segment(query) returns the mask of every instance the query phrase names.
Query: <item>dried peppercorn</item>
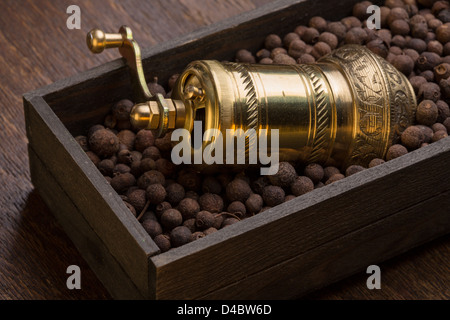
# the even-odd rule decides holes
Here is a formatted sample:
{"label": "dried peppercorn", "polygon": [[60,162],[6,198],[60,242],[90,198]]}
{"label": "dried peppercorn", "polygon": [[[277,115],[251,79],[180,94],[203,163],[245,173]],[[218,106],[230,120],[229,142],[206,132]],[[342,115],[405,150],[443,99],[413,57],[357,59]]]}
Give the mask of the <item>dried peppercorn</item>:
{"label": "dried peppercorn", "polygon": [[333,174],[330,178],[326,180],[325,185],[328,185],[340,180],[344,179],[345,177],[344,175],[340,173],[335,173],[337,174]]}
{"label": "dried peppercorn", "polygon": [[205,234],[201,231],[197,231],[193,233],[192,233],[191,237],[191,241],[194,241],[205,237]]}
{"label": "dried peppercorn", "polygon": [[424,143],[428,143],[431,142],[432,137],[434,132],[433,131],[430,127],[423,125],[416,125],[416,127],[420,129],[422,133],[424,138],[423,141]]}
{"label": "dried peppercorn", "polygon": [[354,5],[352,11],[353,16],[357,17],[359,20],[363,20],[367,19],[369,15],[367,12],[368,7],[372,5],[373,4],[369,1],[361,1],[363,2],[359,2]]}
{"label": "dried peppercorn", "polygon": [[142,225],[145,230],[150,236],[152,238],[154,238],[159,235],[162,234],[162,228],[158,221],[151,219],[147,219],[142,222]]}
{"label": "dried peppercorn", "polygon": [[165,199],[167,194],[165,189],[163,185],[159,184],[152,184],[147,187],[146,192],[147,199],[149,200],[151,204],[158,204],[162,203]]}
{"label": "dried peppercorn", "polygon": [[234,201],[230,203],[227,208],[227,212],[232,213],[239,217],[243,217],[245,216],[247,211],[246,208],[245,204],[239,201]]}
{"label": "dried peppercorn", "polygon": [[196,214],[200,211],[200,206],[197,200],[196,200],[189,198],[183,198],[179,203],[177,207],[177,208],[180,212],[185,220],[192,218],[195,218]]}
{"label": "dried peppercorn", "polygon": [[437,83],[439,83],[441,79],[446,79],[450,77],[450,64],[448,63],[444,63],[440,64],[434,68],[434,72],[435,78]]}
{"label": "dried peppercorn", "polygon": [[178,226],[171,231],[170,235],[171,243],[173,247],[179,247],[190,242],[191,242],[192,233],[191,232],[187,227],[183,226]]}
{"label": "dried peppercorn", "polygon": [[282,45],[282,40],[278,35],[274,34],[269,34],[265,39],[265,40],[264,44],[266,49],[271,50],[275,48],[283,46]]}
{"label": "dried peppercorn", "polygon": [[205,177],[202,183],[202,191],[205,193],[210,193],[219,194],[222,192],[222,188],[221,184],[217,178],[213,176],[209,176]]}
{"label": "dried peppercorn", "polygon": [[256,60],[252,53],[249,51],[245,49],[242,49],[237,51],[236,56],[235,58],[236,62],[247,63],[255,63],[256,61]]}
{"label": "dried peppercorn", "polygon": [[311,55],[316,59],[318,59],[330,53],[331,53],[331,49],[329,45],[327,43],[319,41],[315,44],[314,44],[312,52],[311,50]]}
{"label": "dried peppercorn", "polygon": [[217,231],[218,231],[218,229],[213,227],[211,227],[207,229],[203,231],[203,232],[205,236],[209,235]]}
{"label": "dried peppercorn", "polygon": [[168,229],[171,230],[176,227],[181,225],[183,221],[181,213],[176,209],[171,208],[164,211],[161,216],[160,219],[162,226],[163,226]]}
{"label": "dried peppercorn", "polygon": [[314,189],[314,185],[313,181],[309,178],[305,176],[299,176],[294,180],[290,186],[291,191],[293,195],[298,196],[302,195],[311,191]]}
{"label": "dried peppercorn", "polygon": [[299,39],[292,41],[289,46],[288,53],[290,56],[296,59],[302,56],[306,51],[306,43],[302,40]]}
{"label": "dried peppercorn", "polygon": [[324,178],[324,171],[323,167],[319,164],[315,163],[310,163],[312,164],[307,165],[304,170],[304,175],[312,180],[313,183],[316,184]]}
{"label": "dried peppercorn", "polygon": [[291,64],[296,64],[296,60],[287,54],[277,54],[273,59],[273,63],[276,64],[288,65]]}
{"label": "dried peppercorn", "polygon": [[381,39],[375,39],[367,43],[366,47],[374,53],[384,58],[386,58],[388,54],[389,51],[387,47],[385,42]]}
{"label": "dried peppercorn", "polygon": [[300,36],[297,33],[293,32],[289,32],[291,33],[287,33],[283,38],[283,43],[286,48],[289,48],[292,42],[296,40],[300,40]]}
{"label": "dried peppercorn", "polygon": [[277,186],[269,185],[264,188],[262,196],[263,199],[265,204],[269,206],[275,206],[284,202],[285,194],[284,190],[281,187]]}
{"label": "dried peppercorn", "polygon": [[442,123],[444,122],[446,118],[450,117],[450,110],[449,106],[446,102],[442,100],[438,100],[436,103],[436,105],[438,108],[438,117],[436,121],[440,123]]}
{"label": "dried peppercorn", "polygon": [[165,201],[164,201],[159,204],[155,206],[155,213],[158,218],[160,218],[164,211],[165,211],[172,208],[171,204],[169,202]]}
{"label": "dried peppercorn", "polygon": [[162,252],[166,252],[171,249],[171,244],[169,235],[161,234],[159,235],[158,235],[153,239],[155,243],[161,251]]}
{"label": "dried peppercorn", "polygon": [[96,131],[89,137],[89,146],[92,151],[101,157],[109,157],[115,154],[119,150],[119,146],[120,142],[116,135],[110,131],[106,129],[101,129]]}
{"label": "dried peppercorn", "polygon": [[345,37],[347,30],[346,26],[341,22],[339,21],[335,22],[332,22],[328,23],[327,30],[329,32],[335,35],[338,39],[338,41],[342,41]]}
{"label": "dried peppercorn", "polygon": [[124,174],[119,174],[114,176],[111,181],[111,185],[116,192],[120,194],[130,187],[134,185],[135,185],[136,181],[135,177],[130,173],[122,173]]}
{"label": "dried peppercorn", "polygon": [[252,192],[251,188],[247,182],[241,179],[235,179],[229,183],[226,187],[226,192],[227,198],[231,201],[238,201],[245,202],[248,198]]}
{"label": "dried peppercorn", "polygon": [[158,84],[158,77],[154,76],[152,81],[147,84],[148,86],[148,88],[151,94],[154,95],[160,94],[163,96],[167,95],[166,94],[165,88]]}
{"label": "dried peppercorn", "polygon": [[351,165],[346,169],[345,174],[347,177],[357,173],[365,170],[366,168],[362,167],[364,166],[356,165]]}
{"label": "dried peppercorn", "polygon": [[142,152],[147,148],[154,145],[155,141],[154,135],[153,134],[151,130],[150,130],[143,129],[138,131],[135,137],[135,146],[134,146],[137,151]]}
{"label": "dried peppercorn", "polygon": [[436,132],[435,132],[432,139],[432,142],[436,142],[447,137],[448,137],[447,131],[441,130]]}
{"label": "dried peppercorn", "polygon": [[154,170],[152,170],[144,173],[139,177],[137,181],[137,185],[142,189],[146,190],[151,184],[159,184],[164,185],[165,183],[165,179],[163,174],[158,171]]}
{"label": "dried peppercorn", "polygon": [[297,173],[294,167],[288,162],[281,162],[280,161],[279,166],[277,173],[268,176],[269,181],[274,185],[286,188],[290,186],[297,176]]}
{"label": "dried peppercorn", "polygon": [[398,55],[392,60],[392,65],[398,70],[408,77],[413,70],[414,66],[414,61],[407,55]]}
{"label": "dried peppercorn", "polygon": [[401,140],[402,144],[410,150],[414,150],[420,147],[421,145],[424,141],[424,136],[421,129],[416,127],[417,126],[411,126],[407,128],[406,128],[402,134],[401,135]]}
{"label": "dried peppercorn", "polygon": [[201,230],[207,229],[214,226],[215,222],[215,218],[214,214],[208,211],[203,210],[199,212],[198,212],[195,219],[196,219],[196,227],[200,229]]}
{"label": "dried peppercorn", "polygon": [[128,199],[128,201],[136,210],[136,211],[140,213],[144,208],[146,204],[147,199],[146,198],[146,191],[141,189],[136,189],[127,195]]}
{"label": "dried peppercorn", "polygon": [[381,164],[385,163],[385,160],[379,158],[376,158],[372,159],[369,163],[368,167],[371,168],[372,168]]}
{"label": "dried peppercorn", "polygon": [[408,153],[408,150],[403,145],[397,144],[393,144],[388,150],[386,156],[386,160],[388,160],[388,161],[399,157]]}
{"label": "dried peppercorn", "polygon": [[221,227],[224,228],[231,225],[236,223],[240,221],[236,218],[230,217],[228,218],[226,218],[223,222]]}
{"label": "dried peppercorn", "polygon": [[419,99],[430,100],[434,102],[437,102],[441,97],[440,86],[433,82],[428,82],[423,84],[422,84],[419,89],[418,96]]}
{"label": "dried peppercorn", "polygon": [[178,183],[173,183],[166,187],[167,196],[166,194],[166,201],[168,201],[173,206],[175,206],[183,199],[185,195],[185,191],[183,186]]}
{"label": "dried peppercorn", "polygon": [[222,212],[222,211],[224,207],[224,203],[222,197],[216,194],[210,193],[205,193],[199,197],[198,203],[199,203],[201,210],[209,211],[210,212],[215,213]]}
{"label": "dried peppercorn", "polygon": [[419,57],[416,63],[416,66],[420,71],[431,70],[435,67],[441,63],[442,59],[439,55],[433,52],[422,52],[422,53]]}
{"label": "dried peppercorn", "polygon": [[255,214],[259,212],[262,208],[263,204],[263,198],[258,194],[251,194],[245,203],[246,210],[251,214]]}
{"label": "dried peppercorn", "polygon": [[445,126],[441,123],[437,123],[433,124],[431,128],[433,131],[433,133],[436,133],[438,131],[443,131],[447,132],[447,130]]}
{"label": "dried peppercorn", "polygon": [[450,42],[450,23],[448,22],[445,23],[437,28],[436,29],[436,39],[444,45],[449,42]]}
{"label": "dried peppercorn", "polygon": [[317,30],[320,32],[324,32],[326,30],[327,26],[327,22],[324,18],[317,16],[313,16],[309,21],[308,26]]}
{"label": "dried peppercorn", "polygon": [[303,41],[309,44],[313,44],[317,42],[320,34],[318,30],[314,28],[308,27],[304,32],[301,38]]}
{"label": "dried peppercorn", "polygon": [[345,36],[344,40],[346,44],[356,44],[360,45],[364,44],[367,38],[367,33],[360,27],[356,27],[351,29],[350,29]]}
{"label": "dried peppercorn", "polygon": [[99,171],[105,176],[111,176],[112,178],[114,166],[114,162],[112,160],[108,159],[104,159],[99,162],[98,167]]}

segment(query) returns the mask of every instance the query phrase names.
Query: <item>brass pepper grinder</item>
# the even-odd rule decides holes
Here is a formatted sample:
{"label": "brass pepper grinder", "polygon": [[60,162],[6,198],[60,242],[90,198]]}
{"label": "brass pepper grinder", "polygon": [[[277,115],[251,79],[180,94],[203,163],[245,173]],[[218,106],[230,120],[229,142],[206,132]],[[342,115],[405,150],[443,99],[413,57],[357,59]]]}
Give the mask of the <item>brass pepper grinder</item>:
{"label": "brass pepper grinder", "polygon": [[155,130],[158,137],[175,128],[184,128],[191,131],[195,120],[203,120],[203,130],[218,129],[225,135],[225,130],[240,128],[244,130],[279,129],[279,161],[300,161],[306,163],[316,162],[344,167],[353,164],[367,166],[371,159],[384,157],[390,145],[397,142],[400,135],[406,127],[412,124],[417,106],[415,94],[407,78],[389,63],[362,46],[348,45],[337,49],[314,64],[294,65],[269,65],[230,63],[206,60],[194,61],[181,73],[173,90],[171,99],[166,99],[159,94],[152,96],[147,86],[142,68],[139,46],[133,39],[130,28],[122,26],[118,34],[107,34],[95,28],[87,35],[87,44],[92,52],[99,53],[105,48],[117,47],[131,69],[136,102],[131,115],[133,126]]}

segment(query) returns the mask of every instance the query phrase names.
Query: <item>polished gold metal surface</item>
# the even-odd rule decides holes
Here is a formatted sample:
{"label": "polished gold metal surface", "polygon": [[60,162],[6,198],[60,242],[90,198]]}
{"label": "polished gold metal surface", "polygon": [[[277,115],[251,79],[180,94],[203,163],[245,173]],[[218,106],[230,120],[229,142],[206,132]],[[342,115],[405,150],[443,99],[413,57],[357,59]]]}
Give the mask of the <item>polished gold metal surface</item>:
{"label": "polished gold metal surface", "polygon": [[[219,129],[224,135],[227,129],[253,129],[258,133],[267,128],[270,142],[270,129],[279,129],[280,161],[299,161],[305,163],[316,162],[329,165],[344,166],[359,164],[367,166],[371,159],[378,157],[383,158],[389,146],[397,141],[402,131],[413,122],[416,106],[416,98],[408,79],[387,62],[364,47],[349,45],[336,50],[316,63],[309,65],[269,65],[226,63],[215,61],[195,61],[188,65],[179,78],[170,99],[150,97],[135,107],[132,112],[132,121],[137,127],[157,130],[157,134],[162,134],[173,128],[184,128],[192,132],[195,120],[202,120],[204,133],[211,129]],[[99,32],[99,40],[91,41],[95,52],[105,45]],[[254,139],[249,139],[246,148],[258,142]],[[204,137],[203,147],[210,143],[210,137]]]}

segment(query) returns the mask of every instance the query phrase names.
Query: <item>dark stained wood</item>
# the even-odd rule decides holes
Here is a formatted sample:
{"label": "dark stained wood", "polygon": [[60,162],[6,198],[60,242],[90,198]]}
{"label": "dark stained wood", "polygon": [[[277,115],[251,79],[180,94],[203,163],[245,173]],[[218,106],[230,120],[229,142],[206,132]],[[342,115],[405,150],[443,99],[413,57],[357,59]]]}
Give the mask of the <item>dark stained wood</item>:
{"label": "dark stained wood", "polygon": [[[115,50],[95,56],[89,53],[84,45],[84,36],[93,25],[114,31],[123,23],[130,25],[140,44],[146,47],[191,31],[196,28],[256,7],[270,1],[258,0],[210,1],[128,1],[31,1],[10,1],[0,2],[0,39],[2,46],[0,77],[1,90],[0,95],[0,169],[2,182],[0,186],[0,275],[0,299],[104,299],[110,297],[50,213],[48,208],[34,190],[30,181],[24,120],[21,97],[23,93],[119,57]],[[366,275],[356,276],[322,291],[311,297],[317,299],[374,299],[378,298],[415,299],[446,298],[443,292],[449,288],[443,277],[448,269],[450,254],[450,239],[446,237],[382,265],[383,289],[376,292],[367,290],[365,286]],[[65,10],[69,4],[79,4],[82,10],[82,31],[69,31],[64,27],[67,16]],[[82,290],[67,290],[65,283],[66,277],[65,270],[69,264],[78,264],[82,270]],[[80,115],[83,123],[95,118],[101,118],[105,109],[99,109],[86,116]],[[115,68],[126,83],[126,73],[121,60],[117,60]],[[111,63],[98,68],[111,69]],[[307,12],[299,12],[300,20]],[[106,86],[104,94],[111,94]],[[145,54],[152,55],[151,47]],[[76,118],[72,118],[75,130]],[[126,88],[125,82],[119,87]],[[59,84],[64,87],[64,79]],[[63,109],[58,115],[65,113]]]}

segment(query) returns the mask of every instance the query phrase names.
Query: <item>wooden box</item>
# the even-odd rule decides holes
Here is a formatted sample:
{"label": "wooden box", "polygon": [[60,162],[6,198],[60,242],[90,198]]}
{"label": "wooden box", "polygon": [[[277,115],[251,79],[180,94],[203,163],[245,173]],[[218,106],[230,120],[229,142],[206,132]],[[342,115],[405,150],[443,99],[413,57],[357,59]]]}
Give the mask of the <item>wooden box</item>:
{"label": "wooden box", "polygon": [[[304,195],[181,247],[162,253],[72,137],[84,133],[91,125],[102,122],[113,102],[131,95],[128,71],[123,60],[119,59],[24,95],[24,102],[32,181],[44,200],[86,260],[114,298],[176,299],[279,299],[294,298],[358,272],[442,235],[450,233],[450,137],[429,146]],[[310,17],[319,15],[331,21],[350,15],[354,0],[338,1],[330,5],[328,0],[279,1],[174,40],[143,51],[143,64],[147,78],[156,75],[165,82],[170,75],[181,72],[190,61],[201,59],[232,60],[237,49],[244,48],[255,51],[261,47],[265,36],[270,33],[287,34],[298,24],[306,24]]]}

